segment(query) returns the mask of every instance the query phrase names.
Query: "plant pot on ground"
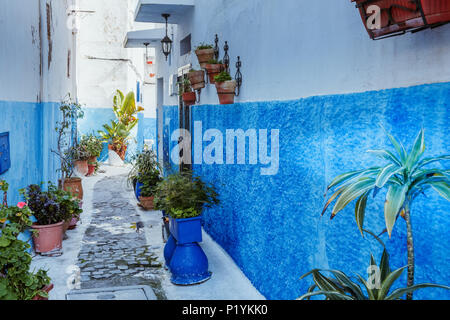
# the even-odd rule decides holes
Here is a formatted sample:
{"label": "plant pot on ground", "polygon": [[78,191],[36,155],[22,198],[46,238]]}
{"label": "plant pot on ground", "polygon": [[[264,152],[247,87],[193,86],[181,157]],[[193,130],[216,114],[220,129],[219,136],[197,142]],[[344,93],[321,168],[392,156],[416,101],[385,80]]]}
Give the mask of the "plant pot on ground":
{"label": "plant pot on ground", "polygon": [[135,193],[141,207],[147,210],[153,210],[154,206],[153,202],[155,189],[158,183],[162,180],[161,175],[161,169],[157,160],[156,154],[151,150],[145,149],[132,158],[132,168],[129,174],[128,182],[133,184],[136,183]]}
{"label": "plant pot on ground", "polygon": [[99,157],[103,148],[103,146],[102,139],[92,134],[87,135],[83,136],[79,144],[85,148],[87,155],[88,159],[87,161],[88,171],[86,175],[87,176],[91,176],[95,171],[96,166],[97,162],[97,157]]}
{"label": "plant pot on ground", "polygon": [[71,177],[73,178],[68,178],[64,180],[64,187],[62,187],[63,184],[61,178],[59,181],[59,187],[64,189],[62,190],[69,192],[70,192],[76,197],[80,200],[82,201],[84,193],[83,195],[82,179],[78,177]]}
{"label": "plant pot on ground", "polygon": [[187,75],[188,78],[191,84],[192,89],[195,90],[200,90],[204,88],[205,88],[205,71],[201,70],[197,71],[192,69]]}
{"label": "plant pot on ground", "polygon": [[235,92],[237,85],[235,80],[232,80],[231,76],[226,72],[224,71],[215,77],[215,83],[220,104],[224,105],[225,104],[234,104]]}
{"label": "plant pot on ground", "polygon": [[197,56],[201,68],[205,68],[208,62],[209,61],[214,58],[215,53],[212,45],[206,44],[201,44],[196,48],[195,52]]}
{"label": "plant pot on ground", "polygon": [[209,81],[211,84],[215,84],[215,77],[221,73],[224,69],[224,65],[223,65],[222,61],[218,61],[214,59],[211,60],[207,62],[209,63],[204,67],[206,68],[209,79]]}
{"label": "plant pot on ground", "polygon": [[31,226],[35,231],[33,238],[36,252],[42,254],[61,254],[63,234],[64,234],[64,226],[74,217],[78,217],[82,211],[79,207],[79,200],[73,197],[72,193],[59,189],[50,184],[47,191],[43,191],[39,185],[30,185],[24,193],[28,205],[37,221]]}

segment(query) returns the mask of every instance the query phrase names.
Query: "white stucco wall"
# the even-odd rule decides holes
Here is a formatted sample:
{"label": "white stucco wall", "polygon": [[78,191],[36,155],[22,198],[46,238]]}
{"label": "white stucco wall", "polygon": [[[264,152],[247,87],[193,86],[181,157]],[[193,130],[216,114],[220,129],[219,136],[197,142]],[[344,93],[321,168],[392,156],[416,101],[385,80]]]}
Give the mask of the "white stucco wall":
{"label": "white stucco wall", "polygon": [[66,27],[67,9],[73,0],[4,0],[0,12],[0,38],[2,42],[0,49],[0,100],[31,102],[57,102],[64,98],[69,92],[73,94],[73,71],[68,75],[67,69],[74,68],[74,59],[72,53],[68,64],[68,51],[73,52],[73,36],[71,31]]}
{"label": "white stucco wall", "polygon": [[[95,12],[79,14],[79,29],[77,43],[78,52],[77,57],[77,77],[79,101],[89,108],[112,108],[112,100],[116,90],[121,90],[125,94],[130,91],[137,93],[137,82],[141,82],[141,89],[143,88],[145,65],[144,59],[145,49],[125,49],[123,44],[127,31],[139,29],[139,24],[135,25],[133,20],[134,16],[135,0],[79,0],[79,10]],[[152,89],[145,89],[144,103],[138,103],[146,108],[145,116],[151,116],[155,111],[154,84]]]}
{"label": "white stucco wall", "polygon": [[[179,57],[179,41],[191,32],[193,49],[201,42],[213,43],[215,34],[219,34],[222,60],[224,40],[228,41],[230,47],[231,73],[234,77],[236,57],[240,56],[242,61],[243,87],[236,102],[296,99],[309,96],[367,91],[429,83],[450,81],[450,25],[431,30],[378,41],[371,40],[364,27],[358,11],[350,0],[337,1],[333,0],[310,1],[302,0],[196,0],[194,9],[179,26],[174,38],[173,61],[170,67],[159,50],[159,77],[163,76],[165,81],[164,105],[177,105],[177,98],[168,96],[168,74],[176,72],[176,68],[190,62],[198,69],[198,62],[194,53],[186,57]],[[218,103],[217,95],[214,86],[208,86],[202,93],[202,104]]]}

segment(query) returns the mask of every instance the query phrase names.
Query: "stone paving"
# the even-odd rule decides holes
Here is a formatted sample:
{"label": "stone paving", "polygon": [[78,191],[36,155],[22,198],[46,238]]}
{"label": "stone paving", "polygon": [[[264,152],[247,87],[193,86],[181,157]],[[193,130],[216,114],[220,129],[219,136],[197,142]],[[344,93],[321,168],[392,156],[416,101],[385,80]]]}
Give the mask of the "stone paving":
{"label": "stone paving", "polygon": [[148,285],[152,287],[158,299],[166,299],[161,286],[161,278],[164,267],[154,251],[161,247],[148,245],[143,229],[139,233],[131,227],[142,220],[135,204],[131,204],[123,195],[123,183],[126,179],[127,175],[117,175],[119,176],[106,177],[95,184],[94,193],[92,220],[86,231],[78,258],[78,263],[81,273],[81,289],[85,289],[139,285]]}

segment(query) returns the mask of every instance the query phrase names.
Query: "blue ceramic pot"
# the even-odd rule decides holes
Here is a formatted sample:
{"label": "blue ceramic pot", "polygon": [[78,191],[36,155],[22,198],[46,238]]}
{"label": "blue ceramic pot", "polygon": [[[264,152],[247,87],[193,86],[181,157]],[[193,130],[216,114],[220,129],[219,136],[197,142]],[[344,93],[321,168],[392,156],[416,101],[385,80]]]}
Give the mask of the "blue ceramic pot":
{"label": "blue ceramic pot", "polygon": [[170,261],[169,267],[172,274],[171,282],[177,285],[192,285],[201,283],[209,280],[211,276],[211,272],[208,271],[208,261],[206,255],[197,243],[189,243],[191,244],[177,245]]}
{"label": "blue ceramic pot", "polygon": [[178,245],[187,244],[197,242],[201,242],[202,240],[201,222],[202,216],[197,217],[184,219],[176,219],[170,218],[170,231],[173,236],[176,240]]}

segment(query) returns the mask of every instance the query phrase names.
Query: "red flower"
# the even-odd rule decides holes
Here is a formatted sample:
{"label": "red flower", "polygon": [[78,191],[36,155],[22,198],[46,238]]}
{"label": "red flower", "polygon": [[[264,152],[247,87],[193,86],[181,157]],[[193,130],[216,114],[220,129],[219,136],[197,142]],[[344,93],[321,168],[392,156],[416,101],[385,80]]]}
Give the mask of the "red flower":
{"label": "red flower", "polygon": [[17,204],[17,208],[18,206],[21,210],[24,206],[26,206],[28,205],[24,202],[20,202]]}

